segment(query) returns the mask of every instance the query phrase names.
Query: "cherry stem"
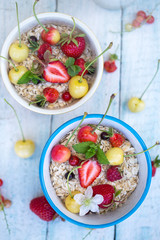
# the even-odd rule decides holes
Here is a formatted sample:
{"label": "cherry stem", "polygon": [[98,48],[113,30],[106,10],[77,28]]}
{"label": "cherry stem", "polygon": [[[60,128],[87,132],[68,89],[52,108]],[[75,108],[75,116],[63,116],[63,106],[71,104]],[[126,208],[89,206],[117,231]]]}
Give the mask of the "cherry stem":
{"label": "cherry stem", "polygon": [[140,154],[144,153],[155,147],[156,145],[160,145],[160,143],[157,141],[154,145],[147,149],[141,152],[133,154],[128,155],[124,155],[124,157],[129,157],[136,156]]}
{"label": "cherry stem", "polygon": [[17,21],[18,25],[19,39],[19,46],[21,49],[22,44],[21,46],[21,38],[20,27],[19,22],[18,9],[18,5],[16,1],[16,9]]}
{"label": "cherry stem", "polygon": [[109,46],[101,53],[91,62],[89,63],[82,73],[80,78],[79,81],[81,84],[83,76],[85,72],[93,63],[97,61],[97,59],[101,56],[108,50],[112,47],[113,43],[114,42],[110,42]]}
{"label": "cherry stem", "polygon": [[22,136],[23,142],[25,142],[26,141],[24,135],[21,124],[15,109],[14,108],[5,98],[4,100],[13,110],[17,119],[19,127],[20,127],[20,129]]}
{"label": "cherry stem", "polygon": [[10,60],[2,56],[0,56],[0,58],[2,58],[9,62],[13,67],[14,68],[17,73],[19,70],[15,65],[16,64],[12,64],[14,63]]}
{"label": "cherry stem", "polygon": [[72,18],[74,25],[72,30],[70,34],[70,40],[72,37],[72,35],[75,29],[75,24],[76,26],[75,21],[73,17]]}
{"label": "cherry stem", "polygon": [[108,111],[111,105],[114,98],[115,98],[116,94],[112,94],[110,97],[110,100],[106,111],[102,118],[98,124],[94,129],[92,132],[92,135],[100,125],[107,114]]}
{"label": "cherry stem", "polygon": [[32,56],[44,67],[46,67],[46,64],[35,55]]}
{"label": "cherry stem", "polygon": [[82,238],[82,240],[86,239],[91,233],[94,229],[92,229],[94,228],[90,229],[88,233]]}
{"label": "cherry stem", "polygon": [[88,113],[86,112],[85,111],[83,118],[82,119],[76,128],[73,132],[71,136],[69,138],[65,145],[67,147],[68,144],[71,139],[77,130],[80,126],[84,120]]}
{"label": "cherry stem", "polygon": [[40,25],[45,31],[46,32],[50,31],[49,30],[49,29],[46,28],[39,20],[37,16],[35,11],[35,7],[39,0],[36,0],[33,5],[33,13],[37,21]]}
{"label": "cherry stem", "polygon": [[2,206],[2,210],[4,215],[4,217],[6,224],[9,235],[10,235],[10,230],[9,226],[6,215],[4,208],[4,204],[3,204],[1,192],[0,193],[0,205]]}
{"label": "cherry stem", "polygon": [[153,77],[146,88],[142,94],[139,99],[141,100],[145,93],[148,89],[152,83],[156,76],[158,72],[160,63],[160,59],[159,58],[156,71]]}
{"label": "cherry stem", "polygon": [[146,22],[151,18],[152,14],[155,10],[160,4],[159,2],[158,4],[156,4],[154,8],[147,18],[146,18],[145,22]]}

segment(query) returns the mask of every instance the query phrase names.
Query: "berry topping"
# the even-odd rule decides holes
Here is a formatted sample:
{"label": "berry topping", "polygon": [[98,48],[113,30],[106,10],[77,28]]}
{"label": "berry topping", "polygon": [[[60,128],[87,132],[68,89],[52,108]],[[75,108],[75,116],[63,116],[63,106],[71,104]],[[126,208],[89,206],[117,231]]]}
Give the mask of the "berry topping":
{"label": "berry topping", "polygon": [[29,44],[31,42],[37,42],[38,41],[36,37],[34,36],[30,36],[28,40]]}
{"label": "berry topping", "polygon": [[146,17],[146,21],[148,24],[152,24],[155,20],[153,16],[151,15],[150,15]]}
{"label": "berry topping", "polygon": [[110,137],[110,142],[113,148],[114,147],[119,147],[124,143],[125,139],[122,135],[118,133],[114,133],[112,137]]}
{"label": "berry topping", "polygon": [[141,10],[142,11],[138,11],[137,14],[137,16],[140,16],[144,18],[142,19],[146,19],[146,13],[145,12]]}
{"label": "berry topping", "polygon": [[[108,184],[103,184],[101,185],[97,185],[92,187],[93,191],[93,196],[96,196],[94,195],[99,194],[103,196],[104,200],[100,205],[99,203],[99,207],[102,208],[107,208],[107,204],[108,205],[110,205],[112,202],[114,197],[115,191],[114,187]],[[104,206],[105,204],[106,206]]]}
{"label": "berry topping", "polygon": [[39,58],[39,59],[44,60],[44,54],[47,50],[50,51],[51,55],[52,54],[52,50],[51,46],[47,43],[43,43],[43,44],[39,46],[38,53],[37,54]]}
{"label": "berry topping", "polygon": [[154,177],[156,173],[157,168],[159,168],[160,166],[160,162],[159,155],[157,155],[154,161],[150,162],[152,163],[152,177]]}
{"label": "berry topping", "polygon": [[76,166],[79,165],[80,161],[80,160],[77,156],[73,155],[72,155],[69,160],[69,164],[72,166]]}
{"label": "berry topping", "polygon": [[[91,63],[89,62],[84,62],[86,61],[82,58],[77,58],[79,59],[76,59],[74,64],[80,67],[81,69],[79,73],[77,74],[80,76],[81,76],[86,67]],[[84,75],[88,73],[93,74],[95,72],[95,68],[91,66],[84,72],[83,76]]]}
{"label": "berry topping", "polygon": [[44,79],[49,82],[56,83],[64,83],[69,81],[70,77],[68,73],[67,74],[67,70],[63,63],[58,60],[59,61],[53,61],[48,64],[47,67],[44,68],[43,75]]}
{"label": "berry topping", "polygon": [[132,26],[136,28],[140,27],[141,23],[139,22],[135,19],[134,21],[133,19]]}
{"label": "berry topping", "polygon": [[10,200],[6,199],[5,199],[3,203],[5,204],[3,205],[7,208],[10,208],[12,204],[12,202]]}
{"label": "berry topping", "polygon": [[0,188],[3,184],[3,181],[4,180],[0,179]]}
{"label": "berry topping", "polygon": [[110,73],[114,72],[117,68],[117,67],[114,60],[108,60],[110,61],[105,61],[104,63],[104,67],[106,71]]}
{"label": "berry topping", "polygon": [[[75,178],[75,176],[73,172],[72,172],[69,177],[69,180],[71,180]],[[68,176],[70,172],[66,172],[68,173],[65,173],[65,178],[67,179]]]}
{"label": "berry topping", "polygon": [[46,221],[52,221],[54,216],[56,213],[49,204],[44,196],[40,196],[42,197],[38,197],[32,200],[31,200],[30,204],[30,208],[32,212],[33,212],[43,220]]}
{"label": "berry topping", "polygon": [[62,94],[62,98],[65,102],[69,102],[67,101],[71,100],[72,97],[71,96],[69,92],[67,91]]}
{"label": "berry topping", "polygon": [[101,135],[101,139],[104,140],[109,140],[109,136],[107,132],[102,132]]}
{"label": "berry topping", "polygon": [[119,165],[123,163],[124,159],[124,154],[122,149],[118,147],[112,147],[114,148],[110,148],[105,154],[111,166],[112,165]]}
{"label": "berry topping", "polygon": [[108,169],[107,170],[106,177],[108,181],[109,181],[113,182],[121,179],[122,177],[120,172],[117,166],[112,166]]}
{"label": "berry topping", "polygon": [[69,149],[70,148],[65,147],[67,146],[62,145],[58,144],[60,145],[57,145],[52,148],[51,155],[53,161],[61,163],[68,161],[71,155],[71,153]]}
{"label": "berry topping", "polygon": [[85,126],[81,128],[78,132],[77,137],[79,142],[85,142],[90,141],[96,143],[97,141],[98,136],[97,135],[95,132],[93,133],[92,134],[93,128],[89,126]]}
{"label": "berry topping", "polygon": [[101,165],[95,160],[89,160],[83,163],[81,168],[78,169],[79,178],[80,182],[80,185],[84,188],[86,188],[91,185],[94,181],[99,175],[101,171]]}

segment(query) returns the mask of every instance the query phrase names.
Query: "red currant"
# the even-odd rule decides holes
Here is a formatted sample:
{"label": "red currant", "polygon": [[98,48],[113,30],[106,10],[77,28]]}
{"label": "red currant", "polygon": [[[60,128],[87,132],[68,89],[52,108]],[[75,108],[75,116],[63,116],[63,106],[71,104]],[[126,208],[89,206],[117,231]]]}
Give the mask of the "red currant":
{"label": "red currant", "polygon": [[73,155],[72,155],[69,160],[69,164],[72,166],[77,166],[78,165],[80,161],[78,157]]}
{"label": "red currant", "polygon": [[146,20],[146,13],[145,12],[141,10],[142,11],[138,11],[137,14],[137,16],[142,16],[144,20],[145,18]]}
{"label": "red currant", "polygon": [[67,102],[68,101],[72,98],[71,97],[70,93],[66,91],[66,93],[65,91],[62,95],[62,99]]}
{"label": "red currant", "polygon": [[146,17],[147,20],[145,21],[149,24],[152,24],[155,20],[153,16],[151,15]]}
{"label": "red currant", "polygon": [[137,16],[136,19],[137,22],[142,23],[145,19],[141,16]]}
{"label": "red currant", "polygon": [[136,20],[135,19],[132,23],[132,26],[136,28],[140,27],[140,23]]}
{"label": "red currant", "polygon": [[3,181],[4,180],[0,179],[0,188],[3,184]]}

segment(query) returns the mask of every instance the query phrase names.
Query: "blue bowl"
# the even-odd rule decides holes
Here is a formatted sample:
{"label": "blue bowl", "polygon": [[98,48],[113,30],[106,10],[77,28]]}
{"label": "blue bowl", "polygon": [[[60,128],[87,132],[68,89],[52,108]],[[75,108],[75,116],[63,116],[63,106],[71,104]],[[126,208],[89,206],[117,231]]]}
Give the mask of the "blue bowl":
{"label": "blue bowl", "polygon": [[[133,214],[140,206],[144,200],[148,192],[150,186],[152,174],[151,161],[148,151],[144,153],[137,156],[138,161],[139,165],[139,181],[137,186],[135,190],[123,205],[112,212],[108,212],[103,215],[99,215],[91,214],[81,217],[77,214],[74,214],[68,211],[58,196],[57,196],[50,180],[49,167],[51,159],[51,150],[66,134],[77,126],[81,120],[83,116],[79,116],[68,121],[62,125],[51,135],[46,144],[43,150],[40,161],[39,172],[41,185],[45,196],[49,203],[52,207],[60,216],[74,224],[85,227],[90,228],[102,228],[109,227],[113,225],[117,224],[123,221]],[[131,143],[137,152],[139,152],[148,149],[142,139],[134,129],[124,122],[116,118],[110,116],[106,116],[102,123],[103,126],[110,126],[116,129],[124,134],[125,136]],[[84,124],[96,124],[99,122],[103,115],[99,114],[88,114],[83,123]]]}

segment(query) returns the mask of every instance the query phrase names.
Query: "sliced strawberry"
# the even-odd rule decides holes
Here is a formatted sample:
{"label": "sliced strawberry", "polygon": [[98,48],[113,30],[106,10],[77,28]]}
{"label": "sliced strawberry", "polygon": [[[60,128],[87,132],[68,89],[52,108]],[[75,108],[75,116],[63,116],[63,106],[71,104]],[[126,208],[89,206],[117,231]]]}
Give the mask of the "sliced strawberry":
{"label": "sliced strawberry", "polygon": [[95,160],[89,160],[87,161],[83,164],[81,168],[78,169],[79,178],[80,182],[80,185],[84,188],[86,188],[91,185],[94,181],[99,175],[101,171],[101,165]]}
{"label": "sliced strawberry", "polygon": [[124,143],[125,139],[122,135],[118,133],[113,133],[115,134],[111,137],[109,138],[111,139],[109,139],[112,146],[113,147],[119,147]]}
{"label": "sliced strawberry", "polygon": [[70,77],[68,73],[66,68],[63,63],[58,60],[59,61],[54,61],[50,62],[44,70],[43,73],[43,77],[46,81],[54,83],[64,83],[69,81]]}
{"label": "sliced strawberry", "polygon": [[43,44],[39,46],[39,48],[37,52],[37,55],[39,59],[44,60],[44,54],[47,50],[50,51],[51,55],[52,54],[52,50],[51,46],[47,43],[43,43]]}
{"label": "sliced strawberry", "polygon": [[70,57],[77,58],[81,56],[85,48],[85,39],[82,37],[76,37],[75,39],[77,43],[77,46],[71,39],[70,43],[67,42],[63,44],[61,44],[61,49],[66,56]]}

